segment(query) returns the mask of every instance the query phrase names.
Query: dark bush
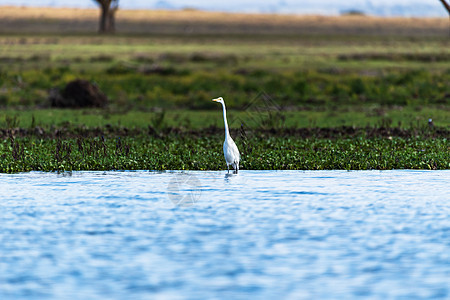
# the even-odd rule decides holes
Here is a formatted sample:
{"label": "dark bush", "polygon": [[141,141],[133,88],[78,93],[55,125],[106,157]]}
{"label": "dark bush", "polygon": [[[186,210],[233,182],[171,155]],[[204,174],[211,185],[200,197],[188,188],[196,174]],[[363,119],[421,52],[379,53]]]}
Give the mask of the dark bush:
{"label": "dark bush", "polygon": [[77,79],[68,83],[64,89],[60,92],[56,89],[52,89],[49,94],[50,103],[52,107],[67,108],[101,107],[103,107],[107,105],[108,100],[104,93],[99,89],[97,85],[93,84],[86,80]]}

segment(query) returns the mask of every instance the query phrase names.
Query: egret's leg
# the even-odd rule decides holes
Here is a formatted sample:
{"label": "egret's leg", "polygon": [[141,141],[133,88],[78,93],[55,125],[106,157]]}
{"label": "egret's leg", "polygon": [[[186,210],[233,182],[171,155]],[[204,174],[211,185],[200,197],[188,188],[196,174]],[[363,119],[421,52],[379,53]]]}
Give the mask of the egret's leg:
{"label": "egret's leg", "polygon": [[228,172],[226,173],[229,173],[229,165],[227,163],[227,170]]}
{"label": "egret's leg", "polygon": [[237,162],[236,161],[232,163],[233,171],[234,169],[234,174],[237,174],[239,170],[239,166]]}

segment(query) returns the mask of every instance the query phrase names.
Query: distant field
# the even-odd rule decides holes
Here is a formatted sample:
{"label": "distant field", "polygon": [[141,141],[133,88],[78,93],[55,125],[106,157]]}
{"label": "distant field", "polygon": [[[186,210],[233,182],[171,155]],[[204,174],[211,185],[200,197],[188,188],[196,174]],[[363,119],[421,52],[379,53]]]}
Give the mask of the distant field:
{"label": "distant field", "polygon": [[[117,14],[117,25],[119,33],[147,34],[247,34],[300,34],[304,35],[319,34],[333,35],[337,34],[382,35],[432,36],[448,36],[448,18],[389,18],[358,16],[341,16],[337,17],[255,14],[236,14],[212,12],[205,12],[193,10],[170,11],[120,10]],[[89,33],[96,32],[99,10],[94,9],[35,8],[18,7],[0,7],[0,33]]]}

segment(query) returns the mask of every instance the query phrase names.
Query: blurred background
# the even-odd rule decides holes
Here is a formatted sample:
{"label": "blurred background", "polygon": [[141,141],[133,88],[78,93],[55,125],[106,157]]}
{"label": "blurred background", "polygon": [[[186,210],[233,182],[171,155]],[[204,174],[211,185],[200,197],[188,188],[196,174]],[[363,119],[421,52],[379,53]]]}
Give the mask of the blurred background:
{"label": "blurred background", "polygon": [[[219,120],[209,111],[217,107],[209,100],[222,95],[238,120],[242,120],[250,108],[261,111],[273,109],[277,112],[264,117],[282,119],[282,127],[391,126],[407,127],[427,124],[430,117],[437,126],[449,126],[450,76],[450,62],[448,2],[442,0],[414,1],[324,1],[229,1],[225,4],[208,1],[166,1],[66,0],[16,1],[0,0],[0,126],[49,126],[70,123],[90,126],[117,125],[145,127],[152,119],[161,126],[181,126],[189,128],[222,126]],[[76,108],[72,112],[60,108]],[[279,124],[273,120],[267,124]]]}
{"label": "blurred background", "polygon": [[[354,11],[372,15],[385,16],[415,16],[446,17],[446,12],[442,9],[442,4],[435,0],[414,0],[410,1],[400,0],[381,0],[377,1],[369,0],[358,0],[340,1],[308,0],[299,1],[289,0],[278,0],[266,1],[244,0],[240,1],[232,0],[225,2],[227,3],[199,0],[157,0],[153,1],[141,0],[133,1],[121,1],[120,6],[124,9],[182,9],[191,8],[210,11],[240,12],[255,13],[311,14],[332,15],[338,15],[345,12]],[[59,7],[92,8],[96,7],[95,1],[89,0],[82,0],[78,1],[74,0],[61,1],[55,0],[1,0],[0,5],[29,6]]]}

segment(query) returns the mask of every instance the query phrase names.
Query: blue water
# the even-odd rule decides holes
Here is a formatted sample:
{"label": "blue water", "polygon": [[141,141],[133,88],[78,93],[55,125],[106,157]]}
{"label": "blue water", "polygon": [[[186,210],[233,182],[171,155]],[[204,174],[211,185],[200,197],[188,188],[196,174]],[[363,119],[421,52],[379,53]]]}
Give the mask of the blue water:
{"label": "blue water", "polygon": [[0,176],[0,299],[359,299],[450,299],[450,171],[243,171],[238,175],[227,176],[224,172],[77,172],[60,174],[35,172]]}

